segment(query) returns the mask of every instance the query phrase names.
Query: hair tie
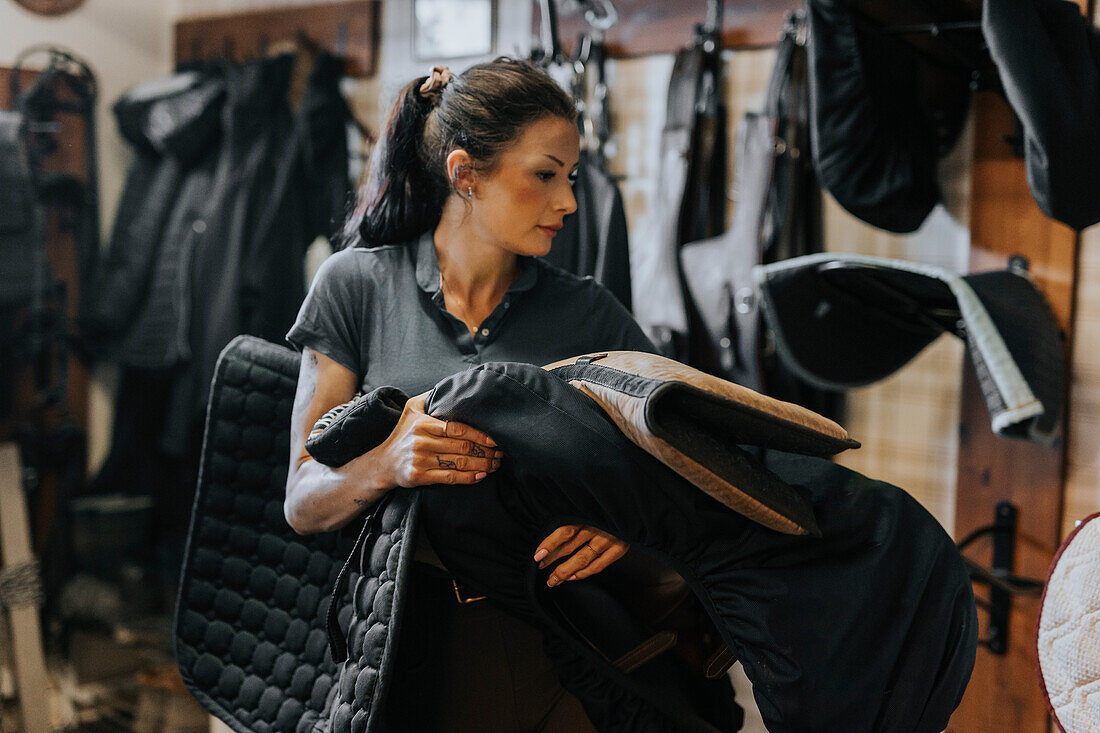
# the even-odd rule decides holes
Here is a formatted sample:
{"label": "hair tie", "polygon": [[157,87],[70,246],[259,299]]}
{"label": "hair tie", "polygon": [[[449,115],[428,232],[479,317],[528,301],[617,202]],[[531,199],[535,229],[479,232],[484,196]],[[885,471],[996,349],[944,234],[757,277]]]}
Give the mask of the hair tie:
{"label": "hair tie", "polygon": [[430,100],[434,104],[438,104],[441,97],[443,88],[448,84],[451,79],[451,72],[447,66],[434,66],[430,74],[421,85],[419,89],[419,94],[423,97]]}

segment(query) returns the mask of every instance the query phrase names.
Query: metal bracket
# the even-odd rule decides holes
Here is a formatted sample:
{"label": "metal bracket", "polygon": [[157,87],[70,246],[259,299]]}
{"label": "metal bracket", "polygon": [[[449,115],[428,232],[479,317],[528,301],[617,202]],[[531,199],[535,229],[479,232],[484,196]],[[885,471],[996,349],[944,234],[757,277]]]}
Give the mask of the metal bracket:
{"label": "metal bracket", "polygon": [[[1001,502],[997,505],[994,522],[992,574],[999,577],[1007,577],[1012,571],[1015,554],[1015,536],[1019,511],[1010,502]],[[990,593],[991,609],[986,646],[993,654],[1006,655],[1009,622],[1012,600],[1012,594],[1004,589],[991,586]]]}
{"label": "metal bracket", "polygon": [[1002,501],[996,505],[994,523],[976,530],[957,544],[960,551],[981,536],[991,534],[993,541],[993,556],[991,568],[986,568],[964,556],[972,581],[990,585],[990,596],[988,601],[976,598],[977,605],[989,612],[988,635],[978,641],[993,654],[1003,655],[1007,653],[1009,623],[1013,596],[1039,596],[1045,583],[1041,580],[1012,575],[1014,560],[1018,509],[1009,501]]}

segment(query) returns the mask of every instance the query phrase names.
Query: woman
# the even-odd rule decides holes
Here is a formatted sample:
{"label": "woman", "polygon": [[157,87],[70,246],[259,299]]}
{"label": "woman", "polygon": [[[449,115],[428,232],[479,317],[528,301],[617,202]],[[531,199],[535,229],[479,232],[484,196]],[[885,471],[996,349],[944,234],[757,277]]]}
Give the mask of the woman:
{"label": "woman", "polygon": [[[439,421],[424,413],[424,392],[446,376],[487,361],[521,361],[540,365],[592,351],[622,349],[653,351],[653,347],[615,297],[591,279],[572,276],[534,257],[547,254],[564,217],[577,209],[570,182],[580,157],[574,103],[546,74],[528,62],[500,58],[455,76],[442,67],[404,87],[393,107],[344,240],[353,245],[333,255],[320,270],[287,339],[303,352],[292,422],[291,458],[285,505],[286,520],[300,534],[340,528],[395,487],[477,483],[499,467],[503,455],[491,437],[463,423]],[[562,690],[541,650],[540,632],[483,604],[458,604],[453,598],[433,627],[447,630],[418,661],[404,633],[390,704],[438,711],[437,730],[592,730],[577,700]],[[303,447],[311,426],[330,408],[383,384],[412,394],[394,431],[383,444],[336,470],[314,462]],[[551,586],[596,574],[625,554],[627,544],[593,528],[566,525],[551,534],[531,553],[542,568],[559,561],[548,580]],[[425,540],[420,543],[414,584],[426,587],[444,570]],[[422,681],[404,683],[434,664],[439,654],[447,683],[435,699]]]}

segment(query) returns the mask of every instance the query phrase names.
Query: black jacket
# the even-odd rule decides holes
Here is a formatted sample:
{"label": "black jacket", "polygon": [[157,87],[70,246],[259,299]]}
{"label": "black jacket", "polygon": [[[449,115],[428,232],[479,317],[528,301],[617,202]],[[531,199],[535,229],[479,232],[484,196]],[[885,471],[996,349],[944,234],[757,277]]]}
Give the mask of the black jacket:
{"label": "black jacket", "polygon": [[[213,70],[207,73],[187,72],[141,85],[124,95],[112,106],[121,135],[133,149],[133,159],[120,199],[108,248],[89,287],[93,291],[81,327],[85,336],[102,352],[126,366],[153,367],[174,364],[183,356],[172,348],[178,328],[165,331],[162,326],[178,322],[182,299],[176,284],[181,281],[180,264],[186,261],[177,238],[167,237],[170,217],[180,209],[180,198],[192,198],[208,187],[210,174],[218,154],[221,137],[221,111],[225,95],[225,80]],[[154,303],[146,301],[150,293],[156,294]],[[149,322],[154,315],[162,321]]]}
{"label": "black jacket", "polygon": [[384,708],[384,688],[396,643],[377,627],[381,618],[393,623],[411,610],[401,606],[408,545],[424,530],[444,564],[461,584],[544,630],[548,652],[566,688],[577,696],[597,728],[609,731],[709,730],[699,711],[676,706],[679,697],[666,693],[677,678],[658,666],[625,675],[578,639],[559,607],[572,585],[550,591],[531,558],[537,544],[559,526],[577,523],[598,526],[673,568],[687,581],[724,640],[744,666],[769,731],[941,731],[961,698],[975,659],[977,623],[969,576],[954,544],[934,518],[902,490],[862,476],[823,459],[769,451],[764,465],[810,500],[822,537],[792,536],[764,528],[715,501],[628,440],[592,400],[551,372],[525,364],[492,362],[444,379],[428,395],[424,409],[438,418],[466,422],[493,436],[507,456],[499,471],[460,492],[446,485],[399,493],[374,521],[401,527],[399,542],[392,535],[366,536],[356,593],[356,615],[351,618],[345,676],[377,675],[379,684],[363,688],[341,682],[333,708],[332,729],[343,733],[342,715],[364,710],[368,719]]}
{"label": "black jacket", "polygon": [[161,445],[173,454],[184,454],[205,407],[208,386],[219,352],[238,333],[251,333],[273,340],[281,338],[294,319],[305,292],[303,257],[313,238],[334,232],[348,196],[346,126],[350,114],[338,88],[342,63],[324,53],[315,61],[300,108],[293,114],[285,98],[296,58],[284,55],[240,66],[216,65],[190,76],[195,82],[157,94],[139,90],[116,103],[118,121],[136,153],[115,224],[110,250],[98,275],[90,330],[109,357],[127,367],[172,371],[172,385],[162,401],[167,413]]}

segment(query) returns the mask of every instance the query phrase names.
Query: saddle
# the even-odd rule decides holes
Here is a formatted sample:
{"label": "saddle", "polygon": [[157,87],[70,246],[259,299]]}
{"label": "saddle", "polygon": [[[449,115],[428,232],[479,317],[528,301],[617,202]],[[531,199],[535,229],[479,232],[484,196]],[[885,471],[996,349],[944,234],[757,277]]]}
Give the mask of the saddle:
{"label": "saddle", "polygon": [[[772,730],[940,730],[959,699],[973,662],[975,619],[969,580],[954,545],[932,517],[903,492],[814,457],[767,448],[759,466],[792,490],[788,505],[747,486],[753,471],[724,471],[704,450],[695,454],[739,502],[738,492],[800,528],[774,529],[734,510],[687,477],[695,468],[665,463],[621,430],[599,399],[602,388],[619,394],[603,401],[651,429],[651,445],[702,445],[736,427],[773,445],[827,454],[854,444],[839,427],[791,407],[744,394],[715,395],[671,373],[627,374],[629,353],[585,356],[549,371],[529,365],[497,362],[456,374],[436,384],[424,409],[443,419],[461,420],[492,434],[505,449],[505,466],[460,494],[447,486],[391,491],[366,519],[352,553],[346,553],[348,536],[296,537],[282,519],[282,504],[296,358],[288,349],[240,336],[221,354],[212,390],[202,464],[177,612],[177,657],[185,682],[205,707],[238,731],[378,731],[394,721],[385,701],[402,618],[409,621],[412,553],[417,531],[426,531],[448,571],[467,588],[544,630],[548,658],[600,730],[737,730],[737,715],[698,705],[689,673],[666,653],[668,635],[650,637],[653,621],[584,581],[549,590],[530,558],[531,547],[559,524],[585,520],[631,542],[634,551],[663,561],[683,578],[730,652],[703,660],[719,675],[736,656],[746,665],[764,719]],[[353,423],[354,404],[321,431],[336,434]],[[329,651],[323,616],[340,648]],[[340,575],[332,561],[350,557]],[[334,583],[333,602],[323,599]]]}

